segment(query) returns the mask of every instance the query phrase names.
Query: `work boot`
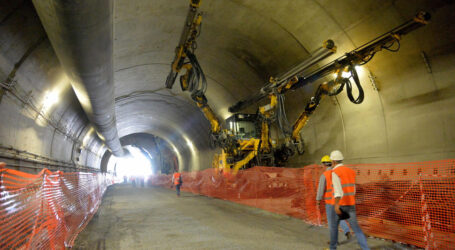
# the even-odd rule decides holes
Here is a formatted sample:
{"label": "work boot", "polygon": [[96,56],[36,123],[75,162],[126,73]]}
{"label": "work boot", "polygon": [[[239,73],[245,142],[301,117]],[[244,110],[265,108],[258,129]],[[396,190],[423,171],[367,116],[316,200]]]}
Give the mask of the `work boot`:
{"label": "work boot", "polygon": [[348,242],[350,240],[352,236],[351,232],[347,232],[345,235]]}

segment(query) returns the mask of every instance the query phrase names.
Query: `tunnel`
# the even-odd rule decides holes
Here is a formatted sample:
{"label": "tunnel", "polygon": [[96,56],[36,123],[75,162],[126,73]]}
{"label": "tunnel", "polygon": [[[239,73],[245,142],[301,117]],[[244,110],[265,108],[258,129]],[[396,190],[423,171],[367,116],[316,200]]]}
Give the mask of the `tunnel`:
{"label": "tunnel", "polygon": [[[455,244],[455,197],[455,77],[455,2],[440,0],[345,0],[341,1],[303,0],[264,1],[249,0],[1,0],[0,8],[0,248],[11,249],[233,249],[319,249],[328,247],[329,233],[325,209],[316,202],[318,183],[324,171],[320,159],[336,151],[342,152],[342,162],[355,173],[355,198],[357,218],[371,249],[451,249]],[[340,232],[339,249],[356,249],[357,240],[345,240]],[[175,173],[181,174],[182,194],[175,196]]]}

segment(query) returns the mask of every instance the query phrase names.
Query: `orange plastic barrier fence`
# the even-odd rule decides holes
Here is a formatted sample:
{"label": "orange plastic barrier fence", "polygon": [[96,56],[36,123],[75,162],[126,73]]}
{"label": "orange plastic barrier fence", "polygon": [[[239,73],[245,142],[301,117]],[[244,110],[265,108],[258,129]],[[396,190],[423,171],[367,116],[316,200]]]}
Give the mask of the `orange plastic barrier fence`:
{"label": "orange plastic barrier fence", "polygon": [[64,249],[72,246],[77,235],[87,224],[96,212],[104,192],[113,181],[110,177],[102,174],[88,173],[74,173],[52,172],[46,169],[35,175],[5,168],[0,166],[0,249]]}
{"label": "orange plastic barrier fence", "polygon": [[[359,223],[365,233],[371,236],[388,239],[429,249],[444,249],[455,248],[455,159],[429,162],[386,164],[366,164],[346,165],[357,171],[356,186],[356,206]],[[323,171],[322,167],[315,165],[311,165],[303,168],[296,168],[256,167],[241,171],[235,176],[226,177],[212,169],[197,172],[183,173],[183,181],[182,190],[227,200],[267,210],[272,212],[293,216],[315,225],[327,225],[324,204],[317,208],[315,200],[319,178]],[[151,184],[169,187],[171,183],[170,176],[162,175],[151,178]]]}

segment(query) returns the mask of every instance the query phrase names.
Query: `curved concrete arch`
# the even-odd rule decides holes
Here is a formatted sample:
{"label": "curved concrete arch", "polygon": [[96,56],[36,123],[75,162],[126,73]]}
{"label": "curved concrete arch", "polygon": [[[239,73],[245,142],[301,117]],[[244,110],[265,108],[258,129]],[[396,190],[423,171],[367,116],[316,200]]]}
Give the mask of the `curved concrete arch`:
{"label": "curved concrete arch", "polygon": [[[201,169],[201,166],[206,166],[212,162],[207,160],[212,158],[213,152],[210,148],[208,132],[209,128],[208,122],[197,108],[189,104],[184,101],[180,101],[170,96],[166,97],[159,95],[147,93],[133,97],[127,100],[118,101],[116,105],[116,112],[119,119],[119,136],[122,137],[129,134],[142,133],[149,133],[162,138],[177,149],[182,169],[187,171]],[[166,112],[161,111],[166,110]]]}
{"label": "curved concrete arch", "polygon": [[[430,24],[402,38],[399,53],[380,52],[365,67],[360,77],[366,94],[364,103],[357,105],[350,103],[344,92],[335,98],[325,98],[303,131],[307,147],[306,155],[292,158],[288,166],[300,166],[315,162],[335,148],[342,149],[349,162],[389,162],[433,160],[455,157],[455,111],[449,107],[455,105],[453,76],[455,72],[454,25],[455,3],[444,1],[394,1],[352,0],[346,1],[292,0],[273,1],[251,0],[207,0],[202,2],[203,20],[202,33],[197,39],[198,46],[196,54],[208,79],[207,100],[221,120],[229,116],[228,107],[258,90],[269,78],[285,71],[305,58],[326,39],[333,39],[339,48],[337,54],[321,62],[319,66],[387,31],[411,17],[420,9],[427,10],[434,16]],[[173,90],[164,89],[164,85],[187,11],[188,1],[148,0],[115,0],[114,5],[114,72],[117,124],[121,137],[133,133],[151,133],[169,142],[180,154],[179,161],[188,171],[210,167],[213,152],[208,142],[209,124],[190,98],[188,93],[182,93],[177,83]],[[0,144],[71,162],[76,144],[58,133],[52,138],[54,128],[48,124],[36,124],[32,114],[11,96],[5,95],[0,102],[0,115],[5,118],[0,128]],[[6,4],[6,8],[0,8],[0,83],[5,79],[25,52],[45,34],[30,2]],[[62,69],[49,42],[45,39],[28,57],[18,71],[15,79],[26,95],[31,90],[37,107],[41,107],[45,91],[58,85]],[[71,91],[67,89],[61,103],[52,108],[52,116],[63,125],[70,136],[83,140],[90,125]],[[291,122],[297,118],[320,82],[316,82],[286,95],[287,115]],[[106,149],[94,134],[88,137],[87,150],[82,152],[80,165],[98,166]],[[368,71],[375,76],[379,91],[374,90],[368,77]],[[422,50],[426,55],[427,66],[421,54]],[[256,112],[255,105],[246,111]]]}

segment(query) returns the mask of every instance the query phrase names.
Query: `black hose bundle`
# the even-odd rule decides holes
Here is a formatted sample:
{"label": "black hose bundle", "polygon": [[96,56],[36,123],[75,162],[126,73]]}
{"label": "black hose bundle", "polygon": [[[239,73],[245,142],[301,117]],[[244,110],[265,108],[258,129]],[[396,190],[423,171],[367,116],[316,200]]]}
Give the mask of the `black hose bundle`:
{"label": "black hose bundle", "polygon": [[356,85],[358,89],[359,93],[357,97],[358,98],[354,98],[352,92],[352,87],[350,79],[346,79],[346,83],[347,93],[348,97],[352,103],[357,104],[359,104],[363,102],[364,98],[364,92],[359,79],[356,69],[352,65],[350,66],[351,78],[353,78]]}
{"label": "black hose bundle", "polygon": [[[346,84],[346,87],[347,95],[350,101],[355,104],[360,104],[363,102],[364,98],[364,91],[362,87],[356,70],[354,66],[350,65],[352,66],[349,66],[350,77],[346,78],[341,77],[341,71],[339,74],[336,81],[340,83],[341,85],[336,91],[335,93],[330,93],[327,95],[332,96],[337,95],[342,92],[343,89]],[[357,98],[354,98],[353,94],[352,93],[353,88],[351,83],[350,78],[354,78],[353,79],[359,92]]]}
{"label": "black hose bundle", "polygon": [[189,60],[192,67],[189,71],[187,82],[188,82],[188,89],[191,93],[191,95],[193,99],[197,96],[201,96],[205,94],[207,87],[207,83],[205,75],[196,57],[192,52],[188,51],[187,52],[186,54]]}
{"label": "black hose bundle", "polygon": [[284,94],[277,94],[276,92],[277,100],[276,119],[277,119],[280,130],[284,135],[286,137],[290,136],[292,132],[292,130],[289,122],[286,115],[285,108],[285,103],[284,105],[285,99]]}

